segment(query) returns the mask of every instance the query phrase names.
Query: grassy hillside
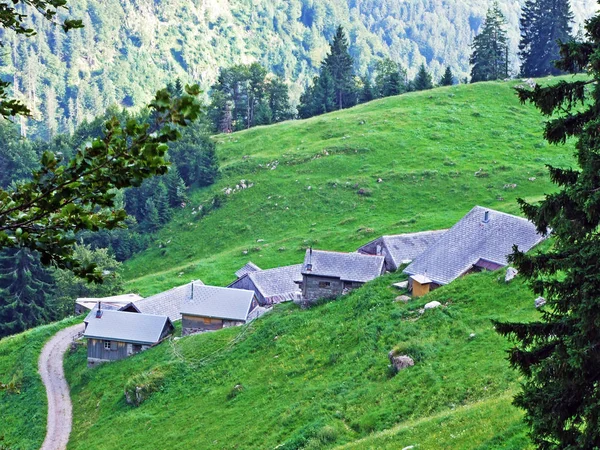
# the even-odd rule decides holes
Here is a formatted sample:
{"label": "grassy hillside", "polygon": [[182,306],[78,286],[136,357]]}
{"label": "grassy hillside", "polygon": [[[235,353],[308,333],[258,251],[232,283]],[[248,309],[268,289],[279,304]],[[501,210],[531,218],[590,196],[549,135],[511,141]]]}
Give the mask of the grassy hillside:
{"label": "grassy hillside", "polygon": [[4,442],[12,450],[37,449],[42,445],[45,434],[47,411],[47,404],[46,393],[37,370],[38,359],[44,344],[58,331],[75,323],[81,319],[68,319],[46,326],[42,326],[14,336],[4,338],[0,340],[0,382],[8,383],[14,380],[19,388],[20,393],[0,391],[0,436],[5,438]]}
{"label": "grassy hillside", "polygon": [[[518,280],[507,286],[500,272],[472,275],[407,304],[394,302],[398,291],[389,285],[402,277],[398,274],[387,275],[338,300],[306,311],[287,303],[247,327],[188,337],[166,343],[130,359],[87,370],[85,348],[69,356],[65,366],[72,389],[75,422],[70,449],[156,449],[156,443],[175,443],[182,448],[249,448],[318,449],[347,444],[347,448],[402,448],[411,444],[420,448],[485,449],[527,448],[524,426],[520,423],[521,413],[509,405],[517,385],[517,376],[504,359],[508,343],[495,333],[489,319],[529,320],[536,316],[531,295]],[[122,389],[129,380],[144,372],[159,374],[158,390],[138,408],[126,405]],[[393,376],[386,354],[393,348],[414,357],[416,365]],[[419,309],[428,301],[439,300],[445,307],[420,314]]]}
{"label": "grassy hillside", "polygon": [[[214,187],[193,192],[191,201],[159,235],[155,245],[126,264],[125,276],[130,290],[146,295],[195,279],[214,284],[224,284],[232,281],[234,271],[250,259],[263,268],[302,262],[304,249],[310,245],[324,249],[350,251],[379,235],[444,228],[452,225],[476,204],[518,214],[517,197],[534,200],[553,190],[545,168],[545,164],[570,165],[572,149],[568,146],[549,146],[542,138],[543,117],[531,106],[519,104],[513,89],[516,81],[455,86],[379,100],[347,110],[305,120],[289,122],[216,137],[223,175]],[[225,198],[223,205],[204,216],[196,211],[198,206],[208,207],[216,195]],[[241,184],[240,179],[253,186],[225,196],[221,190]]]}

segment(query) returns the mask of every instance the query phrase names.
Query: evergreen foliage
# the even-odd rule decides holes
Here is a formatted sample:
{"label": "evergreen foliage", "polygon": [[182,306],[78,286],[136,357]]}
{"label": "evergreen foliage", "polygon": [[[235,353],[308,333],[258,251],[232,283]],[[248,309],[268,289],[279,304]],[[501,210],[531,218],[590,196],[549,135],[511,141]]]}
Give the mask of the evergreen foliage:
{"label": "evergreen foliage", "polygon": [[348,41],[342,26],[338,26],[336,33],[330,45],[330,50],[322,64],[322,71],[327,73],[332,77],[336,109],[341,109],[353,106],[357,103],[356,88],[354,68],[354,61],[349,52],[349,46]]}
{"label": "evergreen foliage", "polygon": [[5,336],[23,331],[31,327],[42,324],[52,317],[47,307],[52,291],[52,279],[49,271],[42,266],[39,260],[39,256],[28,249],[23,247],[4,250],[0,255],[0,338]]}
{"label": "evergreen foliage", "polygon": [[254,126],[278,122],[290,118],[291,116],[287,85],[279,77],[269,78],[266,69],[256,62],[248,65],[241,64],[221,69],[216,83],[212,86],[211,93],[212,98],[209,115],[214,131],[225,133],[250,128]]}
{"label": "evergreen foliage", "polygon": [[550,177],[561,190],[548,196],[537,206],[520,200],[523,211],[536,225],[540,233],[552,230],[555,246],[544,254],[525,255],[515,250],[512,259],[519,271],[530,283],[535,293],[546,298],[539,320],[531,322],[495,323],[498,332],[517,341],[510,353],[510,363],[526,377],[522,390],[515,398],[515,404],[524,409],[534,444],[541,449],[596,449],[600,447],[600,404],[598,400],[598,385],[600,378],[600,337],[598,325],[600,321],[600,236],[598,232],[600,221],[600,178],[599,165],[600,141],[598,132],[600,123],[600,13],[586,24],[586,42],[562,44],[557,69],[567,72],[587,71],[591,79],[559,82],[549,86],[537,86],[532,90],[523,87],[517,90],[521,101],[534,103],[543,114],[551,118],[545,129],[545,136],[549,143],[563,144],[571,137],[576,138],[576,157],[579,168],[549,167]]}
{"label": "evergreen foliage", "polygon": [[419,69],[418,73],[412,83],[412,88],[416,91],[427,90],[433,88],[433,83],[431,74],[427,70],[424,64],[422,64]]}
{"label": "evergreen foliage", "polygon": [[472,46],[473,51],[470,58],[470,64],[473,66],[471,70],[471,82],[489,81],[507,78],[509,71],[509,50],[506,27],[506,20],[497,3],[495,3],[488,11],[481,32],[474,38]]}
{"label": "evergreen foliage", "polygon": [[451,66],[448,66],[445,71],[440,81],[440,86],[450,86],[454,84],[454,76],[450,67]]}
{"label": "evergreen foliage", "polygon": [[375,81],[378,97],[384,97],[396,95],[406,92],[407,88],[406,77],[406,70],[399,64],[388,58],[383,59],[378,61],[375,67],[376,76],[375,77]]}
{"label": "evergreen foliage", "polygon": [[561,72],[552,63],[559,58],[559,42],[566,42],[572,39],[572,31],[571,24],[573,20],[573,15],[571,11],[569,0],[528,0],[523,7],[520,23],[521,31],[521,38],[519,46],[519,55],[522,61],[521,72],[522,76],[531,77],[541,77],[547,75],[557,75]]}

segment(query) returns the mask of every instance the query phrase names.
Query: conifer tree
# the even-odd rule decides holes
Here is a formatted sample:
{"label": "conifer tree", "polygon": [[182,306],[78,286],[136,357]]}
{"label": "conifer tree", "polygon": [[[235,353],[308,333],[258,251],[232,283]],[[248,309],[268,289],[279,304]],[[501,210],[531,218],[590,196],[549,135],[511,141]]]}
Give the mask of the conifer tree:
{"label": "conifer tree", "polygon": [[361,103],[369,102],[375,98],[375,93],[369,77],[365,77],[363,80],[363,86],[360,92],[360,96],[359,101]]}
{"label": "conifer tree", "polygon": [[384,97],[401,94],[406,91],[406,86],[404,81],[406,77],[406,73],[402,66],[389,58],[385,58],[385,59],[378,61],[375,69],[376,73],[375,81],[377,88],[378,97]]}
{"label": "conifer tree", "polygon": [[25,248],[14,248],[5,250],[0,255],[0,338],[12,334],[20,332],[34,326],[40,325],[52,317],[47,307],[52,291],[52,281],[50,273],[40,263],[38,255]]}
{"label": "conifer tree", "polygon": [[454,76],[451,70],[450,66],[448,66],[445,71],[440,81],[440,86],[450,86],[454,84]]}
{"label": "conifer tree", "polygon": [[508,44],[507,33],[505,29],[506,20],[499,8],[498,4],[496,2],[487,12],[482,30],[474,39],[472,46],[473,51],[469,61],[472,65],[471,76],[471,82],[489,81],[494,80],[503,79],[508,77]]}
{"label": "conifer tree", "polygon": [[421,64],[418,72],[413,82],[413,86],[414,90],[418,91],[432,89],[433,87],[432,77],[430,73],[426,69],[424,64]]}
{"label": "conifer tree", "polygon": [[356,103],[356,88],[354,80],[355,75],[353,66],[354,62],[348,50],[349,45],[342,26],[339,26],[333,40],[330,44],[330,52],[326,57],[322,64],[322,77],[324,72],[328,72],[332,79],[333,83],[336,108],[340,109],[355,105]]}
{"label": "conifer tree", "polygon": [[536,294],[544,296],[546,300],[538,320],[525,323],[494,323],[498,332],[513,339],[515,346],[510,352],[509,360],[526,378],[513,403],[526,410],[525,419],[530,428],[531,437],[537,448],[550,450],[567,449],[590,450],[600,448],[600,408],[599,393],[600,371],[600,247],[600,134],[600,23],[599,13],[586,24],[586,42],[561,44],[558,69],[572,74],[585,69],[590,78],[577,80],[561,80],[549,86],[537,86],[532,90],[525,87],[517,88],[521,102],[531,102],[550,119],[545,128],[545,138],[552,144],[563,144],[570,138],[576,138],[576,157],[578,168],[549,167],[550,178],[561,190],[547,196],[539,205],[533,205],[519,199],[524,214],[534,222],[540,232],[552,231],[555,245],[544,253],[526,255],[515,250],[511,258],[521,275],[527,279]]}
{"label": "conifer tree", "polygon": [[520,22],[521,30],[521,40],[519,46],[519,55],[522,61],[521,72],[522,76],[531,77],[538,77],[546,75],[557,75],[561,72],[552,63],[559,58],[559,42],[566,42],[572,39],[571,32],[571,24],[573,17],[570,7],[569,0],[528,0],[524,5]]}

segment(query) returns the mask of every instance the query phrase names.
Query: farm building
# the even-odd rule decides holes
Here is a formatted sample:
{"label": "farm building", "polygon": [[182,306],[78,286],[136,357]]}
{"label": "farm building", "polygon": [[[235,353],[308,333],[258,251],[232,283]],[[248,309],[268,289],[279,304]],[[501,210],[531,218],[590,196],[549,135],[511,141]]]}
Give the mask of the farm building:
{"label": "farm building", "polygon": [[241,278],[247,274],[262,270],[258,266],[250,261],[237,271],[236,270],[235,274],[238,279]]}
{"label": "farm building", "polygon": [[181,303],[182,329],[182,335],[205,331],[210,331],[233,326],[241,325],[249,321],[254,317],[253,312],[259,305],[254,291],[203,285],[194,287],[193,296]]}
{"label": "farm building", "polygon": [[430,290],[449,283],[461,276],[473,272],[484,270],[496,270],[507,265],[507,256],[513,252],[513,245],[517,245],[520,251],[527,252],[546,237],[537,233],[535,225],[526,219],[482,207],[476,206],[437,241],[419,256],[403,271],[409,275],[409,287],[422,295]]}
{"label": "farm building", "polygon": [[163,315],[168,316],[172,322],[174,322],[181,319],[181,306],[184,301],[189,300],[193,297],[196,287],[205,285],[201,280],[196,280],[184,285],[173,288],[137,302],[136,303],[137,308],[144,314]]}
{"label": "farm building", "polygon": [[99,309],[87,325],[84,336],[87,340],[87,352],[88,366],[92,366],[98,363],[123,359],[133,354],[139,353],[156,344],[173,332],[174,328],[168,317],[164,316],[152,315]]}
{"label": "farm building", "polygon": [[301,288],[303,301],[312,301],[322,298],[334,298],[351,289],[359,287],[363,284],[383,274],[385,270],[385,261],[383,256],[375,256],[356,253],[345,253],[308,249],[306,253],[304,262],[301,271],[301,279],[297,280]]}
{"label": "farm building", "polygon": [[295,280],[301,278],[301,264],[281,267],[270,269],[247,272],[227,287],[233,288],[251,290],[255,292],[258,302],[260,306],[270,306],[277,303],[299,299],[302,294]]}
{"label": "farm building", "polygon": [[130,303],[134,303],[144,298],[138,295],[130,293],[130,294],[119,295],[101,298],[77,298],[75,304],[75,315],[86,314],[94,308],[100,301],[104,305],[105,309],[111,309],[116,310]]}
{"label": "farm building", "polygon": [[379,255],[385,257],[385,265],[387,271],[393,271],[397,270],[399,266],[409,263],[426,250],[430,246],[437,242],[447,230],[437,230],[394,235],[382,236],[364,245],[358,249],[358,253],[372,255]]}
{"label": "farm building", "polygon": [[113,305],[108,304],[108,305],[102,302],[98,302],[89,312],[83,322],[87,328],[88,323],[94,318],[98,310],[102,310],[107,311],[105,310],[128,312],[135,313],[139,313],[141,312],[137,306],[132,302],[122,306],[118,308]]}

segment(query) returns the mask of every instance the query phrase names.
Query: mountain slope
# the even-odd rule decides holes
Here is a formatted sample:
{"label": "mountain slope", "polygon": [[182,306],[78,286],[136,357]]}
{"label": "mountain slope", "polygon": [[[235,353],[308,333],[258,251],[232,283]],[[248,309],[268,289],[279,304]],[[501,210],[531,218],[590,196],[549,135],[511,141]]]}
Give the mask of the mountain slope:
{"label": "mountain slope", "polygon": [[[86,369],[85,348],[67,357],[66,368],[72,390],[75,419],[70,449],[148,449],[175,441],[180,448],[262,448],[305,449],[327,448],[365,438],[355,448],[379,448],[380,443],[395,448],[434,441],[411,431],[410,427],[448,423],[441,434],[454,449],[505,448],[508,441],[518,448],[527,447],[519,412],[510,407],[511,395],[517,388],[517,374],[509,368],[504,356],[509,343],[494,332],[490,319],[530,320],[536,315],[532,296],[518,280],[506,286],[501,272],[472,275],[406,304],[393,302],[398,291],[389,285],[401,278],[398,274],[387,275],[338,300],[306,311],[291,304],[284,305],[246,327],[192,336],[165,343],[139,355],[92,370]],[[123,386],[143,373],[158,375],[157,390],[138,409],[124,403]],[[393,348],[416,359],[416,365],[395,375],[389,371],[387,353]],[[430,300],[440,301],[445,307],[420,314],[418,309]],[[475,433],[462,434],[474,419],[482,428]]]}
{"label": "mountain slope", "polygon": [[[75,125],[99,115],[111,104],[140,107],[147,103],[156,90],[180,76],[184,82],[199,82],[206,89],[214,81],[218,68],[242,62],[257,61],[292,83],[292,95],[297,99],[304,83],[311,79],[324,56],[337,26],[342,23],[347,30],[358,74],[364,75],[379,57],[389,56],[406,66],[412,79],[420,63],[425,63],[438,79],[448,64],[460,79],[469,74],[468,60],[472,38],[478,32],[490,1],[428,0],[391,0],[383,2],[372,0],[294,0],[290,1],[204,0],[177,0],[169,2],[146,0],[88,0],[70,2],[71,16],[83,20],[85,28],[64,35],[58,27],[51,26],[34,14],[31,19],[33,27],[41,32],[35,38],[27,39],[6,35],[9,50],[0,54],[0,75],[14,82],[17,96],[23,99],[34,112],[36,121],[29,121],[30,132],[43,136],[61,130],[72,130]],[[522,1],[500,0],[500,5],[507,17],[514,73],[519,36],[518,23]],[[598,8],[594,1],[572,0],[577,29]]]}
{"label": "mountain slope", "polygon": [[[329,250],[352,251],[379,235],[446,228],[451,226],[476,204],[518,214],[517,197],[535,199],[554,189],[547,175],[546,164],[571,165],[572,146],[548,146],[542,138],[543,119],[533,107],[519,104],[513,89],[515,82],[455,86],[379,100],[347,110],[305,120],[289,122],[216,137],[222,172],[222,178],[211,188],[194,191],[188,204],[157,236],[156,241],[149,249],[126,263],[125,274],[128,289],[146,295],[198,278],[207,283],[223,285],[233,280],[233,272],[250,260],[264,268],[300,263],[308,246]],[[223,189],[240,187],[241,179],[250,187],[225,195]],[[204,215],[216,197],[221,206]]]}

